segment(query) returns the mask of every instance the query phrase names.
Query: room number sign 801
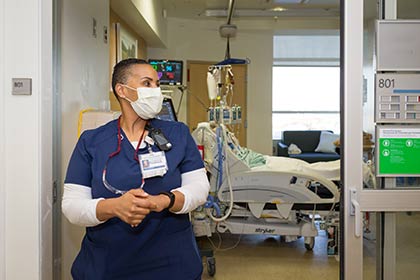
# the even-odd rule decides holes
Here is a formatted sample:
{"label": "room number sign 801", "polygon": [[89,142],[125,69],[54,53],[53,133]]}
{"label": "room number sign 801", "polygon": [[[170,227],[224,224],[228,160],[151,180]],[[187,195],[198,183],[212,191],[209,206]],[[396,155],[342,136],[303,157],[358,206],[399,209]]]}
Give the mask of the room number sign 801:
{"label": "room number sign 801", "polygon": [[381,88],[394,88],[395,86],[395,80],[393,79],[386,79],[380,78],[378,81],[378,87]]}

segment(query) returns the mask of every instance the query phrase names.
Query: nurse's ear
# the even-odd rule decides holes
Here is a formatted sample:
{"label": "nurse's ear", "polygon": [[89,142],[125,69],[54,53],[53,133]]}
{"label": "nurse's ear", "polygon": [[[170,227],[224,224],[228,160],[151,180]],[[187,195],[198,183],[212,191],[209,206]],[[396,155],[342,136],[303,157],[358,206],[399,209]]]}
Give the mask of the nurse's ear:
{"label": "nurse's ear", "polygon": [[120,99],[126,99],[126,96],[124,90],[125,92],[125,88],[122,84],[118,83],[115,86],[115,90]]}

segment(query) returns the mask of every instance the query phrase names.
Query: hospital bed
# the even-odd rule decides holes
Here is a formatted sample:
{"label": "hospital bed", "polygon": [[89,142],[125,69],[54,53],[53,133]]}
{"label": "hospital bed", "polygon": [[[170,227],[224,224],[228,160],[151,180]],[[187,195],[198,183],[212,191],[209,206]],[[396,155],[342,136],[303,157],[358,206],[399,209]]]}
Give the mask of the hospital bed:
{"label": "hospital bed", "polygon": [[305,241],[305,246],[308,250],[312,250],[318,231],[315,221],[320,220],[326,223],[336,223],[338,219],[337,209],[340,198],[340,191],[338,185],[340,169],[340,160],[330,162],[308,163],[298,159],[257,155],[244,157],[244,154],[252,155],[252,152],[240,146],[232,133],[224,125],[218,125],[214,127],[209,123],[200,123],[192,134],[201,152],[208,172],[211,187],[209,197],[206,204],[193,213],[193,225],[196,236],[210,236],[215,232],[229,232],[235,234],[267,234],[284,236],[286,241],[293,241],[302,236]]}

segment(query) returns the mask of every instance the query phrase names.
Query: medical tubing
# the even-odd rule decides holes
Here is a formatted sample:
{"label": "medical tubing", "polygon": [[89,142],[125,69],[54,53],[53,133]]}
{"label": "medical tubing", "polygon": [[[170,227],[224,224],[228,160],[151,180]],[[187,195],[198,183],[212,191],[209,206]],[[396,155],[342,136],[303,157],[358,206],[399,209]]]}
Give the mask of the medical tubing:
{"label": "medical tubing", "polygon": [[203,146],[205,145],[204,140],[204,132],[205,134],[204,128],[201,129],[202,133],[201,137],[201,141],[200,145],[204,145]]}
{"label": "medical tubing", "polygon": [[336,211],[334,210],[336,203],[333,202],[331,207],[328,213],[325,215],[324,219],[327,221],[332,214],[332,213]]}
{"label": "medical tubing", "polygon": [[223,182],[223,143],[221,135],[221,129],[219,126],[216,130],[216,135],[218,151],[218,171],[219,169],[217,184],[216,189],[216,193],[220,188]]}
{"label": "medical tubing", "polygon": [[[311,225],[312,229],[316,229],[315,224],[316,207],[316,203],[314,203],[314,207],[312,217]],[[319,186],[315,185],[315,194],[318,195],[318,187]]]}
{"label": "medical tubing", "polygon": [[235,249],[239,244],[241,240],[243,233],[239,234],[238,240],[236,242],[233,246],[225,248],[221,248],[222,242],[222,237],[221,237],[219,232],[217,230],[216,233],[218,237],[219,243],[217,247],[212,240],[208,237],[209,242],[215,251],[223,252],[226,251],[233,249]]}
{"label": "medical tubing", "polygon": [[[233,209],[233,191],[230,179],[230,176],[229,163],[226,155],[226,176],[228,184],[230,197],[230,201],[228,210],[226,214],[222,217],[218,218],[213,216],[211,212],[212,211],[208,211],[208,214],[213,221],[217,222],[221,222],[227,219],[230,215]],[[226,154],[228,151],[227,140],[228,139],[226,129],[224,125],[220,125],[221,128],[223,133],[223,138],[227,141],[224,141],[223,146],[225,150]],[[222,163],[222,167],[223,169],[223,165]]]}
{"label": "medical tubing", "polygon": [[215,202],[214,201],[214,197],[210,195],[209,195],[205,204],[204,203],[204,208],[214,208],[215,212],[216,210],[216,215],[219,216],[221,215],[221,211],[219,205]]}

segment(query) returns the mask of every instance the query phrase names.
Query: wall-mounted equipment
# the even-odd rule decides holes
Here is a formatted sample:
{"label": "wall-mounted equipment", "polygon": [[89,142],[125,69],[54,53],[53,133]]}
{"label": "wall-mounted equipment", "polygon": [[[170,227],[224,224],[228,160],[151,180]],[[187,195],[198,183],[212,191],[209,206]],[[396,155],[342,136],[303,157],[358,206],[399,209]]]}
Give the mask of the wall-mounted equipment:
{"label": "wall-mounted equipment", "polygon": [[387,73],[376,73],[375,90],[376,94],[375,121],[377,123],[418,123],[420,120],[420,74]]}
{"label": "wall-mounted equipment", "polygon": [[166,97],[163,102],[162,105],[162,109],[158,115],[155,117],[158,119],[168,121],[177,121],[177,118],[174,106],[171,98]]}
{"label": "wall-mounted equipment", "polygon": [[376,32],[376,53],[377,71],[420,71],[420,20],[382,20],[377,21]]}
{"label": "wall-mounted equipment", "polygon": [[420,155],[420,73],[420,39],[418,35],[420,31],[420,20],[378,20],[376,26],[376,51],[375,102],[376,141],[375,154],[376,173],[378,177],[401,177],[405,176],[420,177],[420,166],[418,162]]}
{"label": "wall-mounted equipment", "polygon": [[149,59],[149,64],[157,71],[161,86],[162,85],[171,85],[178,86],[182,85],[183,79],[183,61],[174,60],[154,59]]}

